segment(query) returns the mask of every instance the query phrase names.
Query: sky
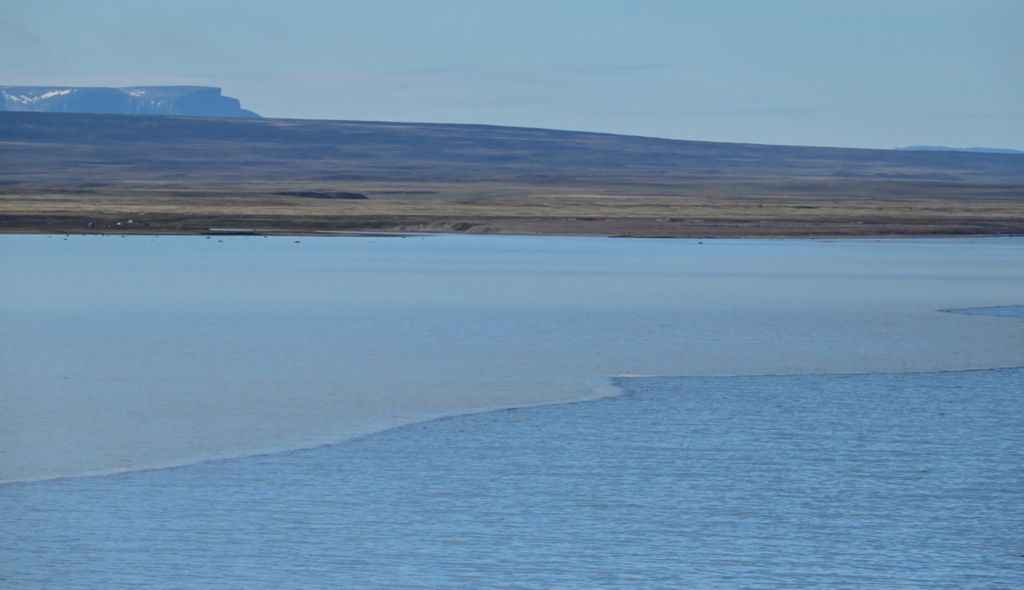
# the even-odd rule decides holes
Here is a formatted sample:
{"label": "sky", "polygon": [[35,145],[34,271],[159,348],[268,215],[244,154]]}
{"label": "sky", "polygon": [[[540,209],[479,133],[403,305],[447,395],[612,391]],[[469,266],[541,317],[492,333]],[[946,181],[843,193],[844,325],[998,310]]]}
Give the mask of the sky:
{"label": "sky", "polygon": [[0,0],[0,85],[92,85],[197,84],[219,86],[249,109],[269,117],[479,123],[596,131],[697,140],[884,148],[911,145],[981,146],[1024,149],[1024,0],[543,0],[247,0]]}

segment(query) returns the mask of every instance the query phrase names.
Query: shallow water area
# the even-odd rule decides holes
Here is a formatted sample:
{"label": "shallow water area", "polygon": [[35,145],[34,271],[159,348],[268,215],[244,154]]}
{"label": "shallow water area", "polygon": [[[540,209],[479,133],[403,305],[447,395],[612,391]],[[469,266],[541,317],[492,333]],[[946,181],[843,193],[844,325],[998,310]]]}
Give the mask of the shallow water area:
{"label": "shallow water area", "polygon": [[28,236],[1,236],[0,357],[5,361],[0,427],[4,435],[0,482],[150,468],[314,446],[433,417],[610,395],[608,375],[702,375],[928,371],[1024,365],[1024,333],[1021,323],[1000,318],[937,313],[939,309],[1018,305],[1024,289],[1024,239],[888,240],[626,240],[588,238],[443,236],[329,238]]}

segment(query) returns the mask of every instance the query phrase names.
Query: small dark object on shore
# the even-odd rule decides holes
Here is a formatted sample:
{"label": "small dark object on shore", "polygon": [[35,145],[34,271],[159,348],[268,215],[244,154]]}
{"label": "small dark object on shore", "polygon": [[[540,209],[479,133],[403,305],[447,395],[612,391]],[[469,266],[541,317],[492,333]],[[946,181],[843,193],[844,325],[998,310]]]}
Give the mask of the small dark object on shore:
{"label": "small dark object on shore", "polygon": [[323,199],[354,200],[367,200],[368,198],[365,194],[353,192],[317,191],[282,191],[274,194],[285,196],[293,196],[306,198]]}

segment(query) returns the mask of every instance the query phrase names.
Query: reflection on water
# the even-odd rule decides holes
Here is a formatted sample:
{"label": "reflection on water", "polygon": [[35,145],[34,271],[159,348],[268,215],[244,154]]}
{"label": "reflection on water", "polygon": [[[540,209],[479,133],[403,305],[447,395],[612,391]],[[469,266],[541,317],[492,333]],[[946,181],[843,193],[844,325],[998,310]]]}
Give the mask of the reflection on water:
{"label": "reflection on water", "polygon": [[942,373],[622,379],[625,396],[597,401],[457,417],[412,425],[318,449],[97,478],[79,478],[0,486],[0,579],[13,587],[106,588],[120,587],[261,588],[353,587],[384,588],[1017,588],[1024,586],[1024,496],[1020,494],[1024,464],[1024,369]]}

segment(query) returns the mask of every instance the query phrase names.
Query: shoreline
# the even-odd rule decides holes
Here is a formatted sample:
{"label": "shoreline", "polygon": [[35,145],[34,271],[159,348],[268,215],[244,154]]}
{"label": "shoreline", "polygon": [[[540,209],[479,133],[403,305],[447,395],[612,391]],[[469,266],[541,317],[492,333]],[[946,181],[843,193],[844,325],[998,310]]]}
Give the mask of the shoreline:
{"label": "shoreline", "polygon": [[338,238],[364,237],[385,238],[408,238],[441,235],[529,237],[589,237],[619,239],[742,240],[826,240],[893,239],[935,239],[1024,238],[1024,230],[1009,232],[984,231],[974,232],[957,229],[941,231],[898,232],[847,231],[843,232],[780,231],[693,233],[607,233],[519,231],[461,231],[456,229],[406,230],[341,229],[337,230],[313,230],[297,228],[274,228],[233,231],[221,231],[217,228],[185,230],[148,228],[139,230],[95,231],[70,230],[62,227],[47,227],[13,228],[0,226],[0,235],[66,236],[151,237],[221,237]]}
{"label": "shoreline", "polygon": [[0,234],[221,235],[317,236],[455,234],[480,235],[586,236],[707,239],[718,238],[855,238],[983,236],[1024,236],[1024,207],[1015,199],[957,199],[951,198],[885,199],[880,197],[857,199],[822,196],[813,198],[753,197],[651,197],[616,195],[475,197],[471,194],[424,198],[393,198],[389,196],[358,201],[336,201],[241,193],[231,197],[201,194],[190,196],[144,192],[132,195],[63,194],[9,195],[0,190]]}

